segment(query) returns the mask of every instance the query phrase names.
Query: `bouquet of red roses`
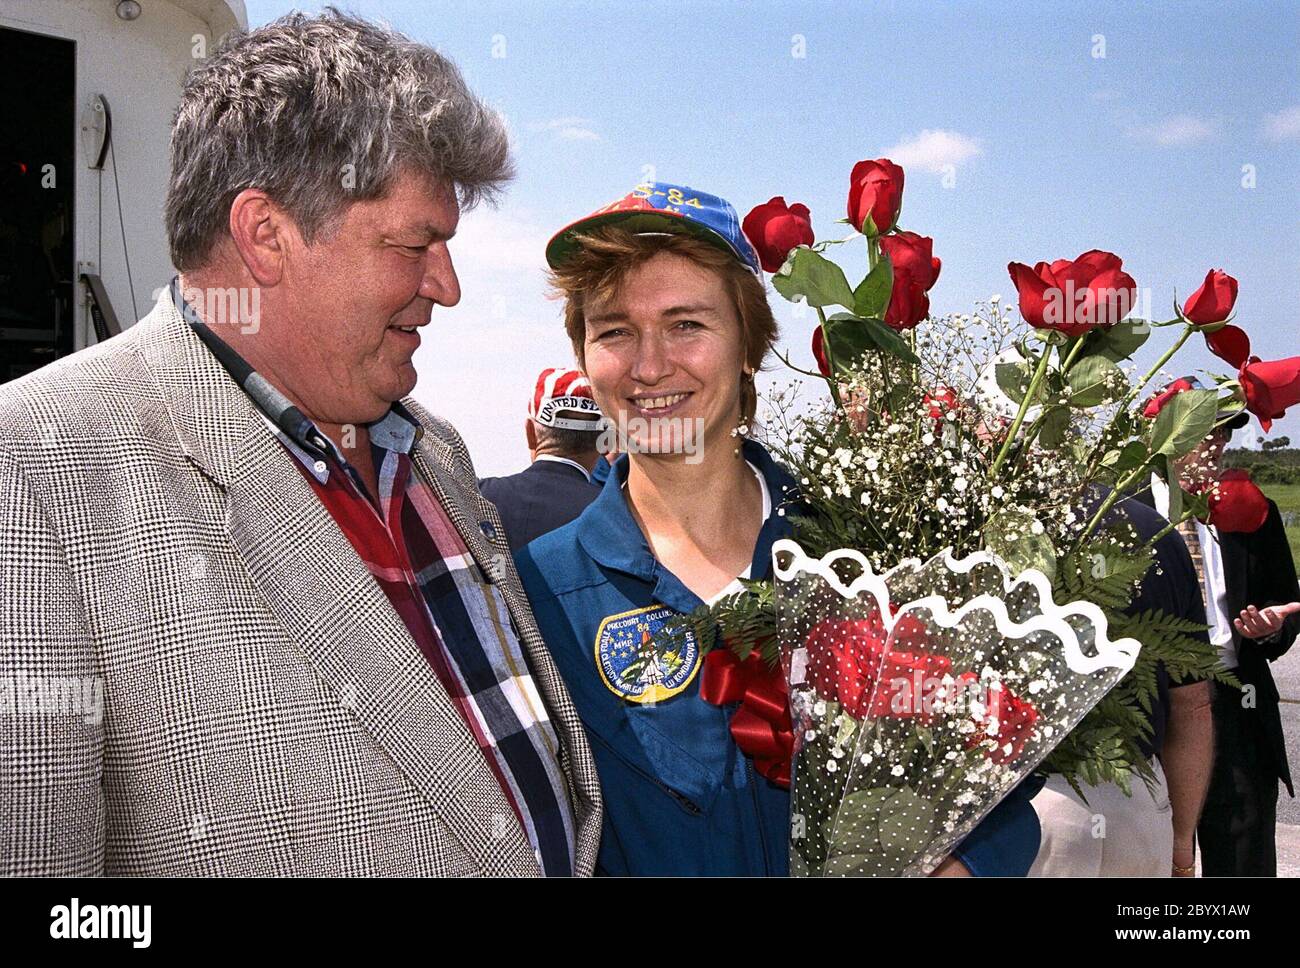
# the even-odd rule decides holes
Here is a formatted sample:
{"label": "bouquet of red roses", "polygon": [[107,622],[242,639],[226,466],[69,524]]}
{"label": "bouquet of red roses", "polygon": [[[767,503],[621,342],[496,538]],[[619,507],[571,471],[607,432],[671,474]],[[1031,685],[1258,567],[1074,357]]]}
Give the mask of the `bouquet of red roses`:
{"label": "bouquet of red roses", "polygon": [[[1020,306],[1017,320],[995,295],[966,313],[930,318],[928,294],[941,274],[932,239],[901,228],[904,170],[883,158],[853,167],[844,238],[816,242],[808,207],[776,197],[750,212],[743,224],[779,294],[816,309],[816,373],[790,368],[827,384],[829,399],[793,417],[784,396],[770,401],[770,445],[799,481],[798,501],[787,508],[795,537],[774,549],[774,577],[688,617],[707,647],[718,631],[741,662],[781,664],[788,686],[789,720],[766,731],[754,716],[770,775],[783,776],[773,736],[793,736],[792,868],[808,874],[926,873],[1029,771],[1060,773],[1076,787],[1151,778],[1143,751],[1159,662],[1174,676],[1229,679],[1193,625],[1163,613],[1130,614],[1129,607],[1152,563],[1154,543],[1192,514],[1229,528],[1256,526],[1262,497],[1248,480],[1224,480],[1205,490],[1188,492],[1169,473],[1171,462],[1193,451],[1213,429],[1248,409],[1264,426],[1300,401],[1300,357],[1270,362],[1252,356],[1246,332],[1231,323],[1237,281],[1216,269],[1168,321],[1136,317],[1139,288],[1115,254],[1093,249],[1076,258],[1008,266]],[[1235,372],[1171,384],[1147,400],[1139,399],[1187,340],[1200,333]],[[1124,500],[1155,474],[1170,481],[1169,528],[1143,541],[1124,514]],[[1131,357],[1162,327],[1180,327],[1177,338],[1152,367],[1139,372]],[[854,286],[829,252],[864,243],[867,272]]]}

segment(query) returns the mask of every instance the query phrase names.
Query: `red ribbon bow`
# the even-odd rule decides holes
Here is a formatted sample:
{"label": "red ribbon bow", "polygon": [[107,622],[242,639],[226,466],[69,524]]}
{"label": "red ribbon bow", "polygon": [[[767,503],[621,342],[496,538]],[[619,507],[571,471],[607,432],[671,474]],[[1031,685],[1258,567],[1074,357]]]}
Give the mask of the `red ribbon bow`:
{"label": "red ribbon bow", "polygon": [[768,667],[756,650],[742,661],[729,648],[715,648],[706,655],[700,689],[700,697],[713,704],[741,703],[730,721],[730,732],[741,751],[752,758],[759,773],[780,786],[789,789],[794,737],[788,705],[788,689],[782,667]]}

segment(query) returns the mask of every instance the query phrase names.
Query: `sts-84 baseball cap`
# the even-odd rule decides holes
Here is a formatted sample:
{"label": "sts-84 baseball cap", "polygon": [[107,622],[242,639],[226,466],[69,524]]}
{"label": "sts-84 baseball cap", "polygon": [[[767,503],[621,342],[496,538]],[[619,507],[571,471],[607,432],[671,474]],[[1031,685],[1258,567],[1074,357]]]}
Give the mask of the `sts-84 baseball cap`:
{"label": "sts-84 baseball cap", "polygon": [[728,251],[755,274],[761,274],[757,252],[744,234],[736,211],[725,199],[685,186],[659,182],[638,184],[629,194],[564,228],[551,239],[546,248],[547,263],[557,269],[580,248],[575,236],[601,226],[615,224],[634,233],[681,233],[693,235]]}

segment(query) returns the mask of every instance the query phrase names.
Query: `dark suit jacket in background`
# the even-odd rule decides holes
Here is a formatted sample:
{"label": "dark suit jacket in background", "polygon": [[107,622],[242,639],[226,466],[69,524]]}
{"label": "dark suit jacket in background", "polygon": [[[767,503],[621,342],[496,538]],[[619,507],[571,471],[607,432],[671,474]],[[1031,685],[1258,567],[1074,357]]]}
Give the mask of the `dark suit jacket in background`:
{"label": "dark suit jacket in background", "polygon": [[581,514],[600,492],[600,486],[591,482],[574,466],[556,461],[538,460],[525,470],[510,476],[480,480],[480,492],[497,507],[506,531],[506,539],[512,551],[523,547],[536,538],[569,523]]}
{"label": "dark suit jacket in background", "polygon": [[[1204,626],[1206,622],[1205,607],[1194,565],[1181,535],[1176,531],[1169,531],[1155,545],[1155,563],[1142,580],[1138,593],[1125,611],[1130,616],[1154,610]],[[1148,756],[1161,753],[1167,729],[1170,706],[1169,688],[1190,685],[1191,681],[1173,681],[1161,661],[1156,667],[1157,694],[1153,697],[1151,715],[1152,735],[1149,741],[1139,744]],[[1151,539],[1168,525],[1168,521],[1156,511],[1148,489],[1116,504],[1143,541]],[[1208,645],[1208,632],[1203,629],[1190,635]]]}
{"label": "dark suit jacket in background", "polygon": [[[1279,510],[1275,502],[1269,501],[1269,513],[1265,524],[1253,533],[1220,533],[1229,618],[1234,618],[1248,606],[1264,607],[1300,600],[1296,570]],[[1300,632],[1300,615],[1290,615],[1277,638],[1261,640],[1244,639],[1234,631],[1239,663],[1237,675],[1242,684],[1254,687],[1260,737],[1269,748],[1279,777],[1294,797],[1279,709],[1279,694],[1268,664],[1288,652]]]}
{"label": "dark suit jacket in background", "polygon": [[[1291,602],[1300,598],[1295,567],[1278,507],[1270,499],[1268,517],[1261,528],[1254,532],[1218,533],[1226,587],[1229,622],[1250,604],[1259,608]],[[1245,639],[1233,629],[1238,658],[1237,678],[1244,686],[1254,686],[1257,736],[1268,750],[1278,776],[1294,796],[1279,708],[1279,694],[1268,664],[1287,652],[1300,632],[1300,616],[1292,615],[1287,619],[1279,637],[1267,640]],[[1149,507],[1154,506],[1149,488],[1133,496]]]}

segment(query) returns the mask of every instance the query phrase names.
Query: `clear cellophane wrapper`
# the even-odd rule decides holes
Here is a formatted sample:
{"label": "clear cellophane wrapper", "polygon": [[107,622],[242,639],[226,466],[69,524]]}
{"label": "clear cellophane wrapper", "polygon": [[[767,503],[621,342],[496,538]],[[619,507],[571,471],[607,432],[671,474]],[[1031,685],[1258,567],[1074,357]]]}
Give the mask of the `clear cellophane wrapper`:
{"label": "clear cellophane wrapper", "polygon": [[1090,602],[1053,603],[1048,578],[1034,570],[1014,575],[998,557],[982,551],[959,561],[944,553],[924,562],[911,560],[877,576],[862,555],[847,549],[813,560],[795,542],[784,539],[774,547],[778,624],[782,663],[789,682],[795,745],[792,793],[791,872],[803,876],[908,876],[929,874],[1051,751],[1131,667],[1140,645],[1132,639],[1108,640],[1104,613]]}

